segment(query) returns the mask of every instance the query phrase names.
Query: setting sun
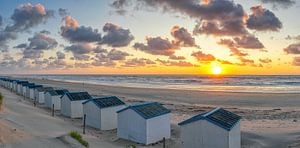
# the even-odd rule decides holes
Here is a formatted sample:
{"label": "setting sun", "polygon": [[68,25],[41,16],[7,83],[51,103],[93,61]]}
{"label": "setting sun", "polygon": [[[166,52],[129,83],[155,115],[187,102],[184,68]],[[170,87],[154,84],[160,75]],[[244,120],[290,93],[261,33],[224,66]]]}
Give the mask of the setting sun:
{"label": "setting sun", "polygon": [[212,72],[212,73],[216,75],[221,74],[222,70],[222,68],[218,66],[214,66],[214,68],[213,66],[211,70]]}

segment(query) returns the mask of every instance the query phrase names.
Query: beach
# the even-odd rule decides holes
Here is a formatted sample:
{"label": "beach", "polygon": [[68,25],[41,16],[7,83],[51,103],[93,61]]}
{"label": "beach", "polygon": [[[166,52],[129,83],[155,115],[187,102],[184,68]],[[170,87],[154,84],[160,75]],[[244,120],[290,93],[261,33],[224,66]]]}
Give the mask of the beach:
{"label": "beach", "polygon": [[[170,147],[179,147],[179,129],[177,123],[197,114],[213,109],[215,107],[222,107],[239,115],[242,117],[241,125],[242,137],[242,147],[246,148],[267,147],[276,147],[283,148],[288,147],[295,148],[300,147],[300,94],[294,93],[255,93],[245,92],[241,93],[229,92],[203,91],[191,90],[145,88],[141,88],[113,86],[100,85],[83,83],[66,82],[42,79],[30,79],[23,79],[34,83],[52,87],[69,89],[71,91],[86,91],[95,96],[117,96],[129,104],[134,104],[149,101],[155,101],[163,103],[166,107],[172,111],[172,136],[171,140],[168,140]],[[128,144],[128,142],[121,141],[106,140],[112,138],[116,138],[115,133],[100,132],[89,129],[91,136],[100,137],[99,142],[105,142],[118,147],[119,146]],[[69,124],[71,120],[60,117],[58,118],[65,121],[61,124]],[[76,128],[80,128],[81,121],[79,120],[74,123]],[[147,147],[157,147],[162,146],[159,144]],[[40,110],[45,110],[40,104]],[[10,95],[7,91],[4,95]],[[60,134],[53,136],[54,137]],[[51,111],[43,111],[47,112]]]}

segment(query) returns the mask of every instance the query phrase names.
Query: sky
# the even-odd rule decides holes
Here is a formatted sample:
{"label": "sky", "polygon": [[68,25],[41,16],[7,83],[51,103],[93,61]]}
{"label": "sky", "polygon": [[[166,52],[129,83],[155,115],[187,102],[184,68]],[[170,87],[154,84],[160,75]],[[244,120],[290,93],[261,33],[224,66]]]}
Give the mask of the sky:
{"label": "sky", "polygon": [[300,13],[300,2],[295,0],[171,0],[47,0],[0,0],[0,73],[5,74],[211,74],[216,67],[222,69],[222,74],[247,75],[300,75],[300,20],[294,17]]}

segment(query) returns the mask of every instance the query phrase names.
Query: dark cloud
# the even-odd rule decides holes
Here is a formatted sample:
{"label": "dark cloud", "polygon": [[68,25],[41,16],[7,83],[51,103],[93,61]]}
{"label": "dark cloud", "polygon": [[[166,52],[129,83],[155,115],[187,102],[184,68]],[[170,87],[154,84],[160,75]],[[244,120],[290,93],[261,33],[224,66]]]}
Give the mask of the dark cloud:
{"label": "dark cloud", "polygon": [[269,4],[272,4],[274,8],[277,8],[279,6],[285,8],[289,7],[297,3],[296,2],[295,0],[260,0],[261,2]]}
{"label": "dark cloud", "polygon": [[187,29],[183,28],[184,27],[174,26],[171,30],[171,34],[174,38],[174,40],[172,41],[174,45],[181,46],[191,47],[196,46],[195,41],[196,40],[192,37],[191,33],[188,32]]}
{"label": "dark cloud", "polygon": [[199,52],[194,52],[190,55],[196,58],[199,62],[209,62],[214,61],[217,59],[211,54],[206,54],[201,51],[197,51]]}
{"label": "dark cloud", "polygon": [[296,66],[300,66],[300,57],[295,57],[293,60],[292,65]]}
{"label": "dark cloud", "polygon": [[171,43],[168,39],[162,39],[161,37],[157,37],[153,38],[150,37],[145,40],[147,40],[147,44],[139,43],[135,43],[133,47],[138,50],[145,51],[143,52],[149,53],[155,55],[163,55],[168,56],[173,55],[178,48]]}
{"label": "dark cloud", "polygon": [[64,50],[72,52],[74,54],[87,54],[91,53],[94,49],[90,44],[82,43],[78,44],[76,44],[69,46],[65,47],[65,48]]}
{"label": "dark cloud", "polygon": [[69,15],[68,10],[63,8],[59,8],[58,11],[58,12],[61,17],[65,17],[65,16]]}
{"label": "dark cloud", "polygon": [[98,47],[94,49],[94,53],[107,53],[108,51],[107,50],[102,48],[98,46]]}
{"label": "dark cloud", "polygon": [[141,58],[136,58],[132,59],[125,61],[123,65],[121,66],[128,67],[136,67],[147,66],[151,65],[149,66],[153,66],[153,64],[157,64],[155,62],[149,59]]}
{"label": "dark cloud", "polygon": [[196,65],[195,65],[189,62],[183,61],[175,61],[165,60],[157,59],[156,61],[160,63],[162,65],[166,66],[170,66],[185,67],[189,67],[198,66]]}
{"label": "dark cloud", "polygon": [[264,45],[260,42],[258,38],[252,35],[245,35],[247,36],[238,37],[234,38],[234,40],[236,44],[237,47],[239,48],[254,49],[263,49],[264,47]]}
{"label": "dark cloud", "polygon": [[3,19],[1,15],[0,16],[0,25],[1,27],[3,23]]}
{"label": "dark cloud", "polygon": [[67,16],[63,18],[63,20],[65,24],[62,26],[61,27],[61,35],[65,38],[71,42],[100,42],[101,40],[101,35],[98,31],[97,29],[93,29],[92,27],[88,27],[82,26],[78,27],[78,23],[75,19],[70,16]]}
{"label": "dark cloud", "polygon": [[11,17],[11,18],[13,21],[13,25],[9,26],[6,27],[6,31],[25,31],[29,29],[42,23],[46,23],[46,21],[50,18],[54,16],[54,11],[50,10],[47,10],[43,5],[39,4],[33,5],[29,3],[27,4],[23,4],[19,6],[15,9],[13,14]]}
{"label": "dark cloud", "polygon": [[269,10],[266,9],[259,5],[260,6],[255,6],[251,8],[252,13],[247,21],[247,26],[250,30],[251,29],[259,31],[278,31],[282,28],[282,24],[280,20],[276,17],[274,13]]}
{"label": "dark cloud", "polygon": [[16,48],[23,49],[28,47],[29,46],[25,43],[20,43],[22,44],[18,44],[18,45],[13,48]]}
{"label": "dark cloud", "polygon": [[300,43],[295,43],[297,44],[292,44],[287,47],[283,49],[287,54],[300,54]]}
{"label": "dark cloud", "polygon": [[101,66],[112,67],[116,66],[116,63],[112,60],[107,57],[108,56],[102,53],[100,53],[96,55],[93,62],[91,64],[94,66]]}
{"label": "dark cloud", "polygon": [[260,62],[263,63],[271,63],[273,61],[271,59],[267,58],[263,59],[259,59]]}
{"label": "dark cloud", "polygon": [[108,58],[113,61],[120,60],[125,60],[127,56],[131,56],[126,52],[121,51],[114,49],[112,49],[109,53],[108,51],[107,58]]}
{"label": "dark cloud", "polygon": [[42,58],[43,54],[43,51],[41,50],[25,49],[27,50],[23,50],[22,55],[23,53],[23,58],[28,59],[35,59]]}
{"label": "dark cloud", "polygon": [[129,29],[124,29],[114,24],[110,23],[106,23],[103,28],[103,30],[106,34],[104,35],[102,39],[101,44],[105,44],[109,46],[116,47],[123,47],[129,45],[130,43],[134,38],[132,34],[131,34]]}
{"label": "dark cloud", "polygon": [[0,50],[1,52],[6,51],[8,50],[8,46],[7,43],[12,40],[15,40],[17,37],[17,33],[15,32],[9,32],[4,30],[0,30]]}
{"label": "dark cloud", "polygon": [[28,39],[29,43],[29,44],[27,48],[27,49],[34,50],[45,50],[52,49],[56,47],[57,47],[58,43],[57,42],[54,38],[49,37],[47,34],[41,33],[36,33],[33,37]]}
{"label": "dark cloud", "polygon": [[153,11],[157,11],[157,8],[161,8],[165,12],[179,12],[180,14],[184,14],[192,18],[199,20],[201,20],[195,28],[194,31],[195,34],[224,35],[244,35],[247,31],[244,25],[243,19],[246,14],[243,8],[240,4],[236,4],[232,1],[228,0],[214,0],[204,1],[200,2],[195,0],[143,0],[115,0],[112,5],[112,6],[118,10],[123,10],[129,6],[136,6],[135,8],[144,10],[143,6],[154,8]]}
{"label": "dark cloud", "polygon": [[57,59],[65,59],[65,53],[64,53],[60,51],[58,51],[57,53],[56,51]]}
{"label": "dark cloud", "polygon": [[239,56],[237,57],[247,56],[248,54],[249,53],[245,53],[240,50],[236,47],[236,45],[234,41],[230,39],[222,39],[217,43],[224,46],[225,46],[229,48],[231,53],[231,56]]}
{"label": "dark cloud", "polygon": [[183,60],[187,59],[183,56],[180,56],[173,55],[169,56],[169,59],[174,60]]}

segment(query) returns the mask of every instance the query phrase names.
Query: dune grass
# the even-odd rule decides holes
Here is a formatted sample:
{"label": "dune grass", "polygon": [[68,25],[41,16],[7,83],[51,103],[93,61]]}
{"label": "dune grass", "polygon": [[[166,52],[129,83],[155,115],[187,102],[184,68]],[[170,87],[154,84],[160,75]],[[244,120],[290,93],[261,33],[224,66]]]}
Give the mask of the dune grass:
{"label": "dune grass", "polygon": [[75,131],[71,131],[69,134],[69,135],[83,145],[83,146],[88,147],[89,147],[89,146],[88,142],[83,139],[82,138],[81,134]]}
{"label": "dune grass", "polygon": [[1,93],[0,94],[0,111],[2,109],[3,103],[3,97]]}

